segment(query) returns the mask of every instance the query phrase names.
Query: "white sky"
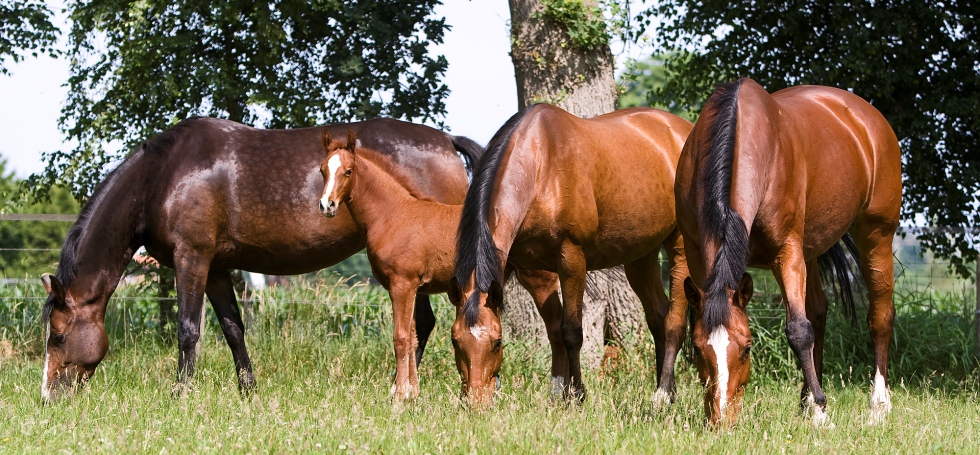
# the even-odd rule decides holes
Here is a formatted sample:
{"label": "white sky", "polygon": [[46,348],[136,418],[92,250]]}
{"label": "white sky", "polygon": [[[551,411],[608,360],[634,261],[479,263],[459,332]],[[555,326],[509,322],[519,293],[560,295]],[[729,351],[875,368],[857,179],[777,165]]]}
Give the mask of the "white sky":
{"label": "white sky", "polygon": [[[432,48],[433,54],[444,54],[450,64],[443,80],[452,91],[447,100],[447,112],[445,123],[455,135],[465,135],[485,145],[493,134],[517,109],[517,101],[513,67],[509,55],[508,0],[445,0],[445,4],[435,8],[435,16],[445,16],[452,28],[445,36],[445,44]],[[0,153],[7,161],[7,171],[13,170],[21,178],[42,170],[41,152],[72,148],[70,144],[63,144],[63,136],[56,126],[61,107],[66,97],[65,83],[68,77],[68,63],[66,59],[57,60],[45,57],[27,59],[14,65],[7,59],[8,69],[13,75],[0,76]],[[51,9],[56,12],[55,22],[64,24],[66,20],[61,11],[62,1],[48,0]],[[629,53],[635,55],[643,51],[635,47]]]}

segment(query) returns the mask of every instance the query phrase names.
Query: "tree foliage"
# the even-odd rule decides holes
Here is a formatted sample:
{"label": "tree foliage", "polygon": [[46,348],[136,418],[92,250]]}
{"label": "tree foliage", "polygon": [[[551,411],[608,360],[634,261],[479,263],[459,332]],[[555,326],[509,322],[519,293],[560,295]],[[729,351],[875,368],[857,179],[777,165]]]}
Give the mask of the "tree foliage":
{"label": "tree foliage", "polygon": [[92,0],[72,2],[69,50],[72,59],[68,98],[59,123],[69,139],[78,143],[77,149],[48,154],[45,174],[33,176],[32,184],[42,189],[57,181],[69,182],[75,195],[86,196],[102,176],[106,165],[120,159],[140,142],[180,120],[193,115],[210,115],[265,127],[297,127],[381,116],[436,122],[445,112],[444,99],[449,91],[440,80],[448,65],[444,57],[429,55],[429,44],[441,43],[446,26],[443,19],[430,17],[437,0],[337,0],[260,2],[233,0],[195,2]]}
{"label": "tree foliage", "polygon": [[8,57],[14,62],[20,61],[24,57],[19,53],[23,50],[30,50],[33,56],[37,56],[38,52],[46,53],[55,58],[56,52],[52,47],[57,40],[58,30],[49,20],[52,13],[42,1],[30,0],[0,0],[0,74],[7,74],[6,61]]}
{"label": "tree foliage", "polygon": [[665,66],[666,56],[656,55],[644,60],[631,62],[620,76],[618,83],[620,92],[617,102],[617,109],[641,106],[647,106],[668,111],[689,120],[694,121],[698,114],[687,106],[679,104],[677,100],[651,101],[653,95],[667,83],[667,74]]}
{"label": "tree foliage", "polygon": [[847,89],[871,102],[890,122],[902,144],[905,188],[903,218],[909,222],[924,218],[929,224],[955,228],[921,237],[923,244],[941,256],[950,257],[961,273],[966,273],[962,260],[976,258],[975,237],[966,232],[980,225],[980,153],[980,26],[980,3],[970,0],[931,2],[899,0],[845,2],[826,0],[737,1],[701,1],[667,0],[646,12],[647,18],[659,13],[667,24],[657,32],[666,52],[674,54],[666,63],[669,78],[664,86],[652,94],[653,101],[701,105],[717,84],[743,76],[751,77],[771,92],[797,84],[821,84]]}
{"label": "tree foliage", "polygon": [[[59,257],[59,252],[65,237],[72,223],[68,222],[30,221],[0,221],[0,245],[4,250],[0,252],[0,276],[8,278],[23,278],[28,275],[36,277],[38,273],[45,271],[54,273]],[[0,157],[0,211],[30,214],[69,214],[78,213],[79,207],[69,191],[59,187],[52,188],[49,200],[41,202],[25,197],[21,189],[22,182],[15,178],[12,172],[6,172],[6,160]],[[49,249],[49,251],[38,251],[33,249]],[[21,249],[30,249],[33,251],[25,251]]]}

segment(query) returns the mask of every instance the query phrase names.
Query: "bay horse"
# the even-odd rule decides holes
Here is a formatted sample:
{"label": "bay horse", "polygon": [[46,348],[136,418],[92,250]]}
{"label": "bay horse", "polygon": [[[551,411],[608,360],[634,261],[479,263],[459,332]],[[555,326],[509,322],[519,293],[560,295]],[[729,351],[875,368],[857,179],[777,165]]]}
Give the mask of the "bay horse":
{"label": "bay horse", "polygon": [[[67,235],[56,274],[42,277],[49,295],[43,310],[43,322],[47,325],[46,354],[40,394],[53,401],[69,387],[89,379],[109,348],[103,321],[107,304],[130,258],[142,245],[157,262],[175,268],[178,298],[178,385],[186,385],[192,376],[203,317],[205,294],[209,299],[233,355],[240,391],[249,391],[255,383],[244,339],[244,328],[228,268],[278,275],[308,273],[338,262],[365,247],[365,236],[344,209],[331,219],[323,217],[312,202],[323,188],[318,168],[323,155],[322,138],[325,130],[342,136],[349,128],[357,133],[360,141],[403,167],[420,194],[440,202],[460,204],[469,182],[457,151],[475,163],[483,149],[467,138],[455,137],[432,128],[390,119],[288,130],[259,130],[230,121],[209,118],[194,118],[183,121],[141,145],[98,185]],[[428,299],[419,299],[420,312],[430,312]]]}
{"label": "bay horse", "polygon": [[[497,376],[501,362],[499,314],[506,268],[557,272],[562,295],[546,310],[555,315],[552,329],[560,333],[568,368],[553,373],[553,390],[560,390],[565,399],[585,400],[580,359],[582,340],[582,306],[587,271],[625,264],[626,279],[642,303],[648,326],[655,340],[658,380],[657,400],[671,400],[675,393],[673,370],[676,354],[683,337],[687,305],[681,283],[687,272],[682,239],[676,228],[673,186],[676,164],[692,124],[667,112],[646,108],[627,109],[584,120],[548,104],[537,104],[514,115],[494,136],[473,175],[458,231],[456,268],[449,296],[458,309],[452,335],[464,389],[470,400],[487,401],[491,398],[488,378]],[[666,248],[671,270],[670,299],[664,293],[658,257],[662,244]]]}
{"label": "bay horse", "polygon": [[[710,424],[733,424],[738,416],[745,387],[749,378],[751,338],[746,307],[752,292],[752,280],[745,272],[748,266],[771,269],[779,285],[786,310],[786,334],[804,375],[801,404],[814,425],[830,424],[826,412],[826,396],[822,388],[822,364],[827,302],[820,284],[820,256],[842,257],[843,249],[838,242],[849,233],[869,295],[868,323],[874,348],[874,376],[871,400],[872,420],[879,420],[891,410],[886,380],[894,314],[892,240],[899,222],[902,194],[901,160],[898,140],[884,117],[866,101],[844,90],[818,86],[795,86],[770,94],[752,80],[745,78],[720,86],[708,100],[683,150],[676,181],[677,214],[691,274],[683,286],[695,313],[692,337],[699,359],[697,365],[705,390],[705,408]],[[838,281],[846,285],[847,273],[837,273]]]}
{"label": "bay horse", "polygon": [[[389,293],[393,308],[396,373],[392,394],[396,403],[416,398],[419,394],[418,368],[425,345],[434,326],[434,320],[418,318],[417,296],[447,292],[454,270],[455,236],[462,210],[462,204],[448,204],[421,198],[416,189],[404,182],[412,181],[392,160],[370,148],[359,146],[354,132],[350,129],[346,138],[332,138],[327,130],[324,135],[324,145],[327,155],[320,167],[324,185],[319,207],[325,216],[334,217],[342,204],[346,206],[353,221],[360,231],[365,233],[367,253],[374,276]],[[558,280],[554,273],[531,271],[519,273],[519,278],[541,307],[548,297],[557,296]]]}

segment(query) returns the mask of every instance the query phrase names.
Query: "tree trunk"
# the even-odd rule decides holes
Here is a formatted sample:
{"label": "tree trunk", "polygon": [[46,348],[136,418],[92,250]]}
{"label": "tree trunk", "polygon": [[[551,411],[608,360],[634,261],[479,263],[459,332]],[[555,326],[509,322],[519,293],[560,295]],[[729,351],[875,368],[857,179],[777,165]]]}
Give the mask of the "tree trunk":
{"label": "tree trunk", "polygon": [[[543,0],[509,0],[511,12],[511,55],[515,70],[519,108],[541,102],[554,104],[580,117],[589,118],[613,111],[617,95],[613,69],[614,60],[607,43],[587,50],[570,40],[565,26],[545,17]],[[619,345],[630,345],[636,341],[636,327],[644,327],[640,303],[627,284],[621,267],[597,272],[590,272],[588,290],[584,300],[583,329],[585,337],[582,350],[584,366],[597,367],[602,358],[606,336]],[[512,337],[523,338],[547,350],[548,344],[543,325],[529,294],[521,288],[516,279],[511,279],[505,287],[505,309],[502,317],[506,332]],[[585,0],[586,5],[595,6],[596,0]]]}

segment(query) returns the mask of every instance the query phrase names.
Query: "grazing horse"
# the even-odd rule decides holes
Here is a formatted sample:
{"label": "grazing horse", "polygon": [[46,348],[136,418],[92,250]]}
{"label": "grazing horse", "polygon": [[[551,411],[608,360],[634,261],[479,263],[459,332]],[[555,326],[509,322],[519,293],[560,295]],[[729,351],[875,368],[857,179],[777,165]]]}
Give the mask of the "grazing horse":
{"label": "grazing horse", "polygon": [[[720,86],[708,100],[686,145],[678,167],[676,186],[678,224],[684,236],[691,277],[684,282],[685,292],[696,314],[691,337],[699,355],[698,374],[706,387],[705,406],[710,424],[735,422],[749,375],[751,341],[746,306],[752,293],[752,281],[745,272],[747,266],[771,269],[781,289],[787,317],[786,334],[803,372],[802,404],[816,426],[827,422],[826,397],[821,385],[822,362],[827,300],[820,285],[820,256],[826,253],[840,258],[844,251],[838,242],[849,233],[869,294],[868,321],[874,349],[875,376],[871,401],[872,416],[876,421],[889,411],[891,406],[885,379],[894,318],[892,240],[899,221],[902,192],[900,149],[896,136],[883,116],[863,99],[843,90],[817,86],[791,87],[771,95],[749,78]],[[838,281],[846,281],[847,275],[838,273]]]}
{"label": "grazing horse", "polygon": [[[625,109],[584,121],[552,105],[538,104],[517,113],[497,132],[476,169],[466,199],[459,228],[455,278],[449,294],[458,310],[453,329],[454,348],[469,399],[489,400],[488,378],[497,375],[502,354],[497,346],[486,341],[500,339],[499,313],[505,268],[556,271],[561,285],[561,300],[552,299],[542,313],[549,330],[561,336],[568,369],[553,373],[553,390],[560,390],[566,398],[586,398],[581,376],[582,306],[587,271],[625,264],[626,277],[644,307],[647,323],[657,345],[658,400],[671,399],[674,394],[673,368],[677,351],[683,337],[686,307],[680,281],[687,273],[681,237],[676,229],[673,186],[676,164],[692,123],[666,112],[645,108]],[[658,256],[662,244],[666,247],[671,269],[671,301],[664,293]]]}
{"label": "grazing horse", "polygon": [[445,203],[461,203],[468,183],[458,152],[475,161],[483,152],[474,142],[426,127],[389,119],[379,119],[349,124],[289,130],[261,130],[217,118],[187,119],[141,145],[99,184],[66,237],[56,275],[42,277],[49,295],[43,311],[47,331],[42,396],[52,401],[69,386],[89,378],[109,348],[103,321],[107,304],[134,252],[142,246],[155,260],[176,270],[178,301],[178,384],[186,384],[192,375],[207,294],[233,355],[240,390],[247,391],[255,385],[244,341],[244,328],[228,269],[240,269],[269,274],[296,274],[314,271],[342,260],[365,247],[365,236],[345,210],[330,220],[322,216],[312,202],[323,188],[318,168],[323,156],[322,139],[325,130],[339,135],[354,129],[363,143],[406,168],[420,194]]}
{"label": "grazing horse", "polygon": [[[328,130],[323,138],[327,155],[320,167],[324,183],[319,209],[328,217],[335,216],[339,207],[345,204],[355,225],[366,236],[367,252],[375,277],[389,293],[393,308],[396,375],[392,391],[395,402],[414,399],[419,395],[418,368],[427,341],[435,322],[428,300],[428,295],[447,292],[454,269],[455,236],[462,210],[461,204],[446,204],[421,198],[403,171],[387,157],[369,148],[356,146],[357,141],[353,131],[349,131],[346,140],[331,139]],[[538,298],[557,292],[557,276],[547,272],[528,272],[520,275],[521,282]],[[420,297],[426,298],[424,308],[417,306]],[[419,311],[427,312],[420,318]],[[459,195],[465,198],[465,190]]]}

